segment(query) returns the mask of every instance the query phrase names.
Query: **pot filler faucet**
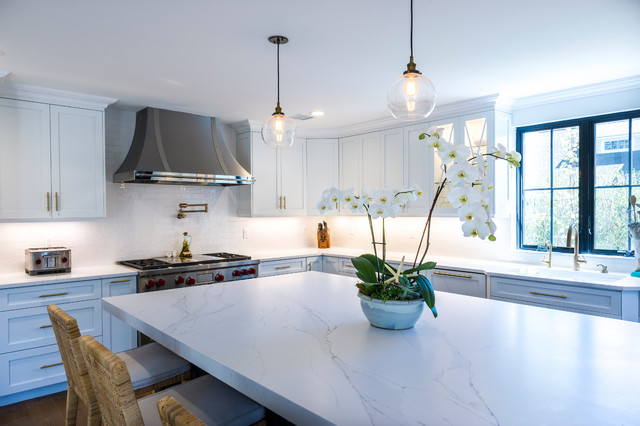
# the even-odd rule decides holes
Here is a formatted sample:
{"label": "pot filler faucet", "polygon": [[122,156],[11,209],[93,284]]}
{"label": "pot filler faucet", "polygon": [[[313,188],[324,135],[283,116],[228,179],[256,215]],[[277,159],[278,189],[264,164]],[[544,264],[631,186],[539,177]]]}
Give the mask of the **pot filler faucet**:
{"label": "pot filler faucet", "polygon": [[572,230],[574,233],[574,248],[573,263],[573,267],[574,271],[580,271],[580,263],[587,263],[586,258],[579,256],[579,234],[578,230],[577,225],[573,224],[568,228],[567,235],[567,247],[571,247],[571,242]]}

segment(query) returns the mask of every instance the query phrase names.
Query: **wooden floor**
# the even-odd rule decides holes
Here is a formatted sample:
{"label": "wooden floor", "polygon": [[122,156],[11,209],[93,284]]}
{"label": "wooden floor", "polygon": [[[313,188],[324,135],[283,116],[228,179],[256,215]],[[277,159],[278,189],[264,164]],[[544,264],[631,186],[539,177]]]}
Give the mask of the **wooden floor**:
{"label": "wooden floor", "polygon": [[[65,425],[66,390],[58,393],[17,403],[10,405],[0,407],[0,425],[5,426],[40,426]],[[79,405],[77,426],[85,426],[87,423],[87,410],[80,400]]]}

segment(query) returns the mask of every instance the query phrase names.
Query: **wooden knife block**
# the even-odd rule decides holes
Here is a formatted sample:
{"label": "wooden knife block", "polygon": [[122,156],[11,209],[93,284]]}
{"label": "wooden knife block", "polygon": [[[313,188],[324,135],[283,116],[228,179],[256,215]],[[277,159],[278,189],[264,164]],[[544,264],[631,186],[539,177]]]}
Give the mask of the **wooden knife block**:
{"label": "wooden knife block", "polygon": [[329,229],[326,230],[328,231],[317,231],[317,236],[318,248],[330,248],[330,238]]}

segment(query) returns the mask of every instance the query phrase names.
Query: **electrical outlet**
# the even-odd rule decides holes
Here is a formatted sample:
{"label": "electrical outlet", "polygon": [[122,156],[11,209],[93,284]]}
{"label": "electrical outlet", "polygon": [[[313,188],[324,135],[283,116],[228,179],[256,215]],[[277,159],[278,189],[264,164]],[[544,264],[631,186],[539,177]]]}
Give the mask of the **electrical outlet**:
{"label": "electrical outlet", "polygon": [[243,228],[243,234],[242,232],[243,238],[244,239],[249,239],[249,228],[245,228],[247,227]]}

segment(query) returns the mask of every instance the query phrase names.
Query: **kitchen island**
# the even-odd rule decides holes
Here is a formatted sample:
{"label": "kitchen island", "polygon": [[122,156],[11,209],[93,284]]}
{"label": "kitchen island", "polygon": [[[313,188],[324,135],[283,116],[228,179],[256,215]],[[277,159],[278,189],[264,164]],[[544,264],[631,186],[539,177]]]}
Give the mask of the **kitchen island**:
{"label": "kitchen island", "polygon": [[104,309],[295,424],[363,424],[498,425],[637,424],[640,414],[638,391],[640,376],[640,324],[446,293],[436,292],[439,317],[435,320],[427,310],[412,330],[390,331],[371,327],[361,312],[353,278],[315,272],[306,272],[237,282],[114,297],[102,300]]}

